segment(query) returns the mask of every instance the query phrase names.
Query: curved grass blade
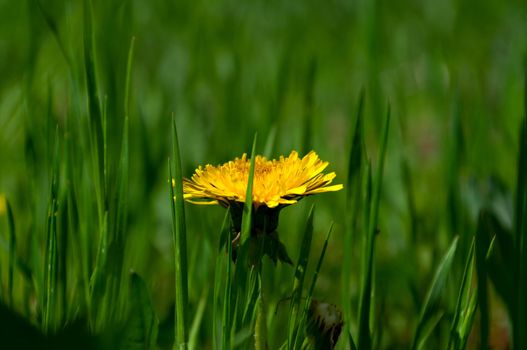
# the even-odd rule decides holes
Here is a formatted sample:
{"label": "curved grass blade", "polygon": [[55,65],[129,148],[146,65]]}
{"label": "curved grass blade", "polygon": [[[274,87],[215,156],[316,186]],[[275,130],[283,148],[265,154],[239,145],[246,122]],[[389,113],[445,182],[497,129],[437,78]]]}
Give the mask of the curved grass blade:
{"label": "curved grass blade", "polygon": [[328,244],[333,228],[334,224],[332,222],[327,233],[316,267],[314,273],[312,281],[305,299],[304,307],[301,314],[300,321],[297,328],[298,329],[294,343],[294,348],[297,349],[302,348],[303,344],[302,341],[304,337],[304,333],[302,332],[305,328],[307,323],[308,312],[311,304],[313,292],[315,287],[322,264],[324,259]]}
{"label": "curved grass blade", "polygon": [[[473,239],[466,261],[460,288],[459,290],[458,297],[451,326],[448,349],[460,349],[462,341],[467,335],[462,332],[462,325],[470,315],[470,299],[471,284],[474,261],[475,243],[475,239]],[[467,330],[470,331],[471,327]]]}
{"label": "curved grass blade", "polygon": [[456,236],[439,264],[422,306],[412,344],[412,350],[419,349],[422,344],[426,341],[427,337],[431,331],[427,326],[435,326],[439,320],[437,318],[436,308],[442,291],[447,281],[448,276],[450,272],[458,243],[458,237]]}
{"label": "curved grass blade", "polygon": [[313,233],[314,204],[312,205],[309,212],[304,232],[297,264],[295,268],[294,277],[294,282],[292,295],[290,303],[288,327],[288,349],[295,349],[296,347],[297,334],[300,331],[298,327],[300,317],[299,313],[301,312],[300,304],[302,297],[303,285],[307,268],[310,252]]}

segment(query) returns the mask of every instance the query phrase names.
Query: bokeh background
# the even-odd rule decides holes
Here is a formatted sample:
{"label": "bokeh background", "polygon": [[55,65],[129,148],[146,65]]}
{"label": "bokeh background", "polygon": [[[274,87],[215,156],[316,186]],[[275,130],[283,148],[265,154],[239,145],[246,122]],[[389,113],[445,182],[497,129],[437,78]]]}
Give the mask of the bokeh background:
{"label": "bokeh background", "polygon": [[[173,334],[173,262],[170,208],[167,192],[167,161],[171,147],[171,118],[174,113],[178,128],[184,177],[189,177],[198,165],[223,163],[250,150],[254,134],[258,133],[257,151],[276,157],[296,149],[303,154],[312,149],[331,164],[328,169],[337,173],[336,183],[345,183],[354,122],[361,90],[365,97],[364,121],[367,152],[375,167],[383,121],[389,104],[392,115],[384,178],[376,256],[375,318],[382,330],[377,346],[384,349],[408,348],[424,295],[438,262],[455,235],[461,236],[457,267],[446,292],[445,309],[452,310],[463,265],[476,225],[478,209],[490,205],[505,226],[511,227],[520,119],[524,116],[524,64],[527,51],[527,3],[520,1],[464,0],[428,1],[200,1],[92,1],[96,74],[101,102],[107,113],[109,171],[117,173],[122,138],[127,54],[135,37],[131,79],[129,125],[130,165],[124,269],[134,269],[146,282],[160,322],[159,347],[169,348]],[[36,267],[46,245],[44,232],[56,131],[79,150],[75,162],[85,193],[79,196],[90,202],[90,160],[86,153],[88,106],[84,57],[86,11],[84,1],[0,1],[0,192],[11,201],[16,220],[19,258]],[[346,190],[303,200],[300,204],[282,210],[280,234],[291,256],[296,260],[307,211],[316,202],[314,254],[318,253],[331,221],[336,224],[314,297],[341,306],[342,262],[345,254],[351,254],[351,312],[356,318],[361,250],[358,240],[352,249],[345,248]],[[199,207],[187,204],[191,310],[195,310],[200,300],[209,300],[219,237],[224,210],[219,207]],[[277,309],[270,330],[270,348],[279,348],[288,308],[279,301],[289,297],[293,268],[278,264],[268,282],[269,304]],[[507,348],[510,331],[508,317],[499,297],[491,289],[492,303],[491,338],[496,349]],[[15,274],[15,308],[32,320],[31,284],[20,274]],[[198,336],[200,347],[211,347],[211,317],[204,317]],[[8,239],[2,220],[0,251],[4,271]],[[446,322],[433,338],[438,347],[448,330]],[[99,234],[93,234],[94,250]],[[350,320],[352,334],[357,325]]]}

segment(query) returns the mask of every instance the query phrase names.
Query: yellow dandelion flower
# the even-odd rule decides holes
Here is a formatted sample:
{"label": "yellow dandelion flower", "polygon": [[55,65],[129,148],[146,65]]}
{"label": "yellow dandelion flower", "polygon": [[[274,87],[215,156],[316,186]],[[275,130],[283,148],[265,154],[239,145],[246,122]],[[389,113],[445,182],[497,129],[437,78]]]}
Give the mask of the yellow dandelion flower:
{"label": "yellow dandelion flower", "polygon": [[[294,203],[306,196],[325,192],[336,191],[343,189],[342,184],[330,185],[336,176],[334,172],[324,174],[323,172],[329,163],[321,160],[316,153],[311,151],[301,159],[296,151],[292,151],[289,156],[277,159],[269,160],[262,156],[256,156],[253,184],[253,203],[256,208],[263,206],[270,208],[283,207]],[[198,167],[192,177],[183,181],[184,198],[188,201],[199,204],[220,204],[227,207],[231,204],[245,202],[250,162],[245,153],[240,157],[218,166],[207,165],[203,167]]]}

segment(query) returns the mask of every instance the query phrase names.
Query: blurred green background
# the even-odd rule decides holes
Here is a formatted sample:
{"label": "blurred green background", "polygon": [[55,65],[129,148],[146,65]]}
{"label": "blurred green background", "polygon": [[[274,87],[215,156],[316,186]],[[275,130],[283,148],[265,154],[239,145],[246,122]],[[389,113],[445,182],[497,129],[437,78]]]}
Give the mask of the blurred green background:
{"label": "blurred green background", "polygon": [[[222,163],[249,151],[254,134],[259,133],[258,153],[263,153],[268,143],[271,157],[314,149],[337,175],[336,183],[345,183],[351,139],[360,91],[365,90],[365,132],[367,153],[375,163],[384,116],[389,103],[393,112],[386,161],[376,256],[375,317],[381,331],[378,348],[408,348],[421,303],[438,261],[455,235],[461,236],[455,279],[459,279],[481,206],[492,206],[505,226],[511,227],[520,119],[524,114],[524,62],[527,46],[527,2],[518,1],[414,1],[404,0],[392,1],[112,1],[92,0],[94,52],[99,98],[107,113],[109,172],[117,175],[124,120],[126,65],[131,39],[136,38],[131,78],[129,122],[129,180],[124,270],[134,270],[144,278],[160,321],[159,346],[169,348],[173,334],[173,264],[170,207],[167,194],[167,160],[171,148],[170,120],[174,112],[178,128],[184,177],[190,177],[198,165]],[[60,152],[71,146],[80,191],[77,195],[88,207],[94,203],[87,130],[89,115],[85,69],[86,1],[0,1],[0,190],[12,203],[17,229],[17,255],[31,270],[41,267],[46,239],[44,234],[56,131],[61,135]],[[282,211],[279,232],[292,257],[296,258],[307,211],[316,202],[314,251],[317,255],[331,221],[336,223],[314,297],[342,307],[341,278],[343,255],[352,254],[351,283],[352,316],[357,314],[360,244],[345,249],[346,191],[312,197]],[[194,310],[211,286],[224,208],[187,205],[190,310]],[[270,329],[270,349],[281,345],[287,308],[278,302],[290,295],[292,267],[279,265],[267,285],[270,305],[278,310]],[[30,281],[16,272],[14,308],[38,325],[38,309]],[[492,291],[491,339],[496,349],[506,348],[510,331],[505,309]],[[200,347],[211,348],[210,302],[198,334]],[[7,227],[2,221],[0,243],[4,291],[7,260]],[[86,311],[73,290],[68,297],[70,319],[82,316]],[[94,220],[87,208],[79,216],[79,222]],[[99,234],[93,229],[92,244],[93,262]],[[457,296],[457,281],[447,287],[447,295]],[[437,333],[437,344],[448,329],[447,322]],[[68,251],[66,259],[74,265],[76,254]],[[446,309],[452,310],[455,298],[446,299]],[[73,271],[66,278],[76,284]]]}

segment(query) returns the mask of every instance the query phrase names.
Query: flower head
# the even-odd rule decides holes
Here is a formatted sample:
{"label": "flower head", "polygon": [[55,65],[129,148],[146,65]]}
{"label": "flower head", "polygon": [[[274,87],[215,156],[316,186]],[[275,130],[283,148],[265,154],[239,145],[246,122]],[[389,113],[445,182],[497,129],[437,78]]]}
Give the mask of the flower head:
{"label": "flower head", "polygon": [[312,300],[309,308],[306,333],[314,341],[316,349],[334,349],[340,335],[342,329],[343,323],[342,313],[335,305]]}
{"label": "flower head", "polygon": [[[329,163],[320,160],[317,154],[311,151],[301,159],[296,151],[292,151],[289,156],[277,159],[269,160],[262,156],[256,156],[253,184],[253,203],[256,208],[263,206],[270,208],[281,207],[295,203],[303,197],[314,194],[332,191],[337,191],[343,188],[342,184],[330,185],[335,176],[334,172],[326,174],[322,173]],[[220,204],[227,207],[236,202],[241,203],[245,202],[250,164],[249,158],[244,154],[240,157],[218,166],[207,165],[203,167],[198,167],[191,179],[184,179],[183,187],[185,199],[191,202],[201,204]]]}

